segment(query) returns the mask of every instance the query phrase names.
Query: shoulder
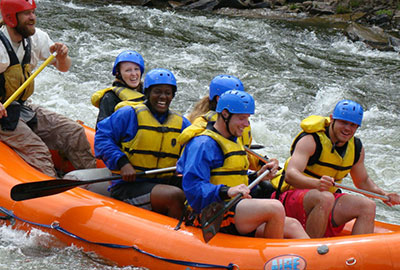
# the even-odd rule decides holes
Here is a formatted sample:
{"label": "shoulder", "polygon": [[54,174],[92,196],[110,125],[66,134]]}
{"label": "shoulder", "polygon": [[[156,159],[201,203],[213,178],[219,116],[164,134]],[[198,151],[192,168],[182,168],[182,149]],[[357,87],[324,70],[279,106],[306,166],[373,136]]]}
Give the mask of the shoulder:
{"label": "shoulder", "polygon": [[31,41],[31,49],[34,54],[35,54],[37,59],[43,60],[49,57],[51,53],[50,52],[50,48],[54,43],[50,38],[48,34],[39,28],[36,28],[35,34],[30,37]]}
{"label": "shoulder", "polygon": [[182,127],[183,129],[191,125],[191,123],[186,117],[182,116],[183,120],[183,124]]}
{"label": "shoulder", "polygon": [[205,135],[201,135],[193,138],[189,141],[185,148],[185,152],[190,154],[191,155],[195,156],[201,160],[208,160],[210,161],[218,159],[224,156],[221,149],[216,141],[210,137]]}
{"label": "shoulder", "polygon": [[136,112],[134,108],[131,106],[124,106],[119,109],[114,113],[113,112],[113,116],[114,114],[119,116],[136,116]]}
{"label": "shoulder", "polygon": [[216,152],[221,153],[222,153],[222,151],[220,147],[216,141],[212,138],[210,136],[204,135],[200,135],[191,139],[188,143],[186,147],[192,149],[196,149],[212,155]]}
{"label": "shoulder", "polygon": [[36,28],[35,34],[30,37],[31,39],[32,45],[32,49],[37,49],[37,48],[41,49],[43,46],[47,46],[49,47],[54,43],[50,38],[48,34],[39,28]]}
{"label": "shoulder", "polygon": [[316,138],[319,136],[315,133],[309,133],[303,132],[298,135],[295,140],[292,147],[293,147],[292,152],[295,153],[303,152],[304,153],[309,153],[310,157],[314,153],[317,145]]}
{"label": "shoulder", "polygon": [[112,101],[116,102],[120,101],[120,100],[114,92],[110,89],[106,91],[105,92],[102,98],[102,102],[103,100],[107,102]]}

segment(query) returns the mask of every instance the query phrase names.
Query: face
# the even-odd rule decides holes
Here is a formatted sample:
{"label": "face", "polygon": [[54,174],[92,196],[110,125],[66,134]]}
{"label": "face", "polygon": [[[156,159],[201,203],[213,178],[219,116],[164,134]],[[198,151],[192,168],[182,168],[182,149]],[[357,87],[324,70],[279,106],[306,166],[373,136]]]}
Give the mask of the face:
{"label": "face", "polygon": [[30,10],[28,10],[21,12],[17,13],[17,21],[18,23],[15,29],[17,33],[18,33],[24,38],[26,38],[33,35],[35,32],[36,15],[34,9]]}
{"label": "face", "polygon": [[348,121],[340,120],[335,120],[332,131],[331,138],[338,146],[341,146],[352,138],[357,130],[358,126],[357,124]]}
{"label": "face", "polygon": [[131,62],[121,62],[119,66],[119,71],[123,81],[131,88],[135,88],[139,85],[141,77],[141,73],[139,65],[136,64]]}
{"label": "face", "polygon": [[173,98],[173,86],[164,84],[160,85],[154,85],[150,87],[150,91],[148,99],[149,99],[149,102],[152,107],[156,112],[161,114],[167,112],[168,109],[171,102]]}
{"label": "face", "polygon": [[229,129],[231,133],[232,136],[238,137],[242,136],[244,128],[248,127],[249,125],[249,120],[250,114],[232,114],[232,116],[229,122]]}

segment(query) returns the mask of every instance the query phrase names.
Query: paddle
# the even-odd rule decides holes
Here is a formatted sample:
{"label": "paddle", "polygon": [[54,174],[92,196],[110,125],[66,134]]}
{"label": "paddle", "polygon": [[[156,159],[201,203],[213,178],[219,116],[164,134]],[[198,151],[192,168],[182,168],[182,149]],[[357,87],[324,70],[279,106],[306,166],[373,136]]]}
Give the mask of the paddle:
{"label": "paddle", "polygon": [[[345,184],[335,183],[335,185],[336,187],[351,191],[361,194],[365,195],[365,196],[373,198],[380,199],[384,201],[388,201],[389,199],[389,197],[375,193],[368,191],[352,187],[344,185]],[[262,161],[264,162],[268,162],[267,161],[264,157],[257,153],[246,147],[245,146],[245,150],[250,153],[254,155]]]}
{"label": "paddle", "polygon": [[256,144],[252,144],[251,146],[250,144],[250,149],[262,149],[266,147],[263,145]]}
{"label": "paddle", "polygon": [[384,195],[382,195],[368,191],[360,189],[353,187],[347,186],[343,184],[337,183],[335,183],[336,188],[337,187],[351,191],[362,194],[368,197],[379,199],[383,201],[388,201],[389,199],[389,197]]}
{"label": "paddle", "polygon": [[[20,201],[30,199],[52,195],[60,193],[79,186],[109,181],[112,180],[121,179],[120,175],[116,176],[113,176],[91,180],[79,180],[57,179],[47,180],[35,182],[23,183],[15,185],[11,190],[10,194],[12,199],[16,201]],[[137,177],[139,175],[155,174],[173,171],[176,170],[176,166],[166,168],[150,170],[136,173]]]}
{"label": "paddle", "polygon": [[3,104],[4,108],[6,108],[20,95],[31,82],[54,58],[55,56],[55,54],[51,54],[39,67],[16,91],[9,97],[7,101]]}
{"label": "paddle", "polygon": [[[223,214],[227,211],[240,200],[243,194],[239,193],[231,200],[226,204],[223,202],[214,202],[204,208],[201,212],[201,219],[203,238],[206,243],[212,239],[219,230],[221,224],[223,219]],[[269,170],[266,170],[251,183],[248,187],[250,190],[258,184],[269,172]]]}

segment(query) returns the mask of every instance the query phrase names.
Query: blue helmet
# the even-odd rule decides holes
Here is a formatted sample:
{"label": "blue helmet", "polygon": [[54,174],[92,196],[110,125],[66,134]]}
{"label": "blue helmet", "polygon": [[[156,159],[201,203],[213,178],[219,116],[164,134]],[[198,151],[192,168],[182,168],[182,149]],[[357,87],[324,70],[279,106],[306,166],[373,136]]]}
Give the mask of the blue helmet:
{"label": "blue helmet", "polygon": [[117,67],[119,63],[124,62],[131,62],[136,64],[140,67],[141,73],[142,74],[143,74],[145,67],[144,60],[142,56],[138,52],[131,50],[127,50],[122,52],[116,57],[116,59],[114,63],[112,74],[115,76],[117,71]]}
{"label": "blue helmet", "polygon": [[215,77],[214,77],[211,82],[209,88],[209,99],[212,100],[216,96],[220,96],[225,92],[229,90],[235,90],[244,91],[244,87],[242,82],[237,77],[230,75],[219,75]]}
{"label": "blue helmet", "polygon": [[228,110],[231,114],[254,114],[255,110],[255,103],[253,97],[249,94],[243,91],[235,90],[229,90],[221,95],[217,105],[216,112],[221,113],[224,109]]}
{"label": "blue helmet", "polygon": [[337,103],[334,109],[332,116],[333,119],[348,121],[356,124],[361,127],[361,124],[363,116],[363,109],[361,105],[354,101],[350,100],[342,100]]}
{"label": "blue helmet", "polygon": [[148,72],[145,77],[144,82],[144,90],[146,91],[150,86],[163,84],[172,85],[174,93],[176,92],[177,87],[176,80],[172,72],[169,70],[162,68],[156,68],[158,69],[153,69]]}

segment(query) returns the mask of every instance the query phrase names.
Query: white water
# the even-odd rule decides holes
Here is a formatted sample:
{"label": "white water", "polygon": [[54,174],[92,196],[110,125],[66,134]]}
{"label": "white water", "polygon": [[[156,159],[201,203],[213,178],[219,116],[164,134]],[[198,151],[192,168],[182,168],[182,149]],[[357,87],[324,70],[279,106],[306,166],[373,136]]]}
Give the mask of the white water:
{"label": "white water", "polygon": [[[381,52],[369,49],[364,44],[348,42],[337,30],[303,26],[271,20],[232,17],[193,12],[177,12],[129,6],[100,1],[84,1],[41,0],[37,2],[38,26],[46,30],[54,40],[65,42],[69,47],[73,65],[68,73],[57,72],[53,67],[45,68],[36,79],[36,90],[33,101],[72,118],[82,120],[89,126],[94,126],[97,110],[90,102],[90,96],[94,91],[108,87],[113,79],[111,72],[114,59],[124,49],[134,49],[141,53],[146,61],[146,71],[158,67],[168,68],[176,75],[178,83],[178,93],[172,104],[172,108],[187,114],[195,102],[207,93],[210,80],[217,74],[234,74],[242,80],[246,88],[256,99],[256,114],[252,119],[252,129],[255,142],[266,146],[260,153],[277,158],[282,164],[288,156],[291,142],[298,131],[300,120],[311,114],[328,115],[337,101],[344,98],[353,99],[362,104],[366,111],[362,127],[356,133],[361,138],[366,151],[366,166],[371,177],[384,189],[400,192],[399,178],[400,144],[399,102],[400,94],[400,55],[395,52]],[[30,235],[2,226],[0,230],[0,269],[118,269],[98,263],[77,249],[60,245],[51,236],[35,231]],[[377,219],[400,224],[400,206],[391,208],[377,200]],[[344,183],[351,184],[350,179]]]}

